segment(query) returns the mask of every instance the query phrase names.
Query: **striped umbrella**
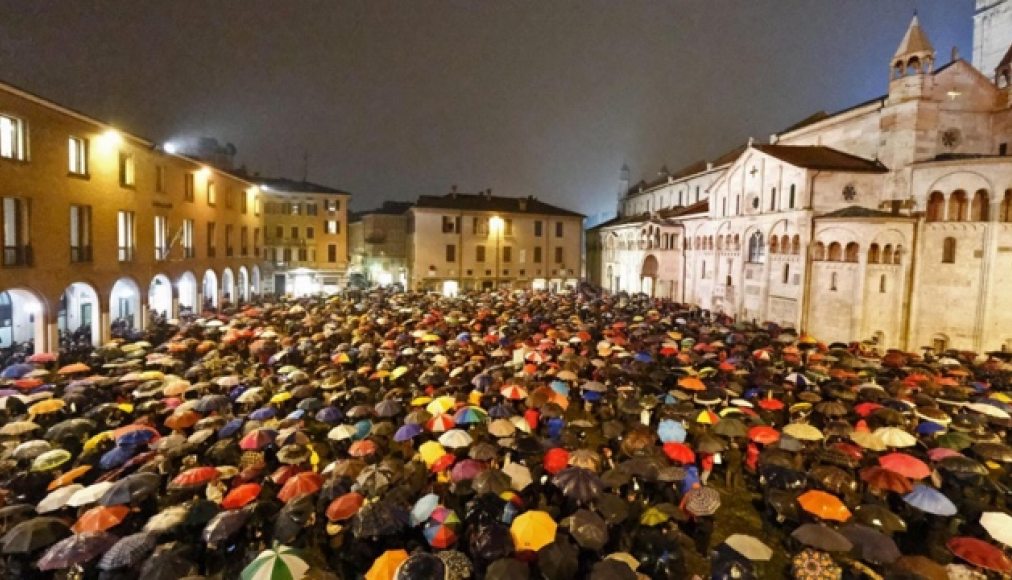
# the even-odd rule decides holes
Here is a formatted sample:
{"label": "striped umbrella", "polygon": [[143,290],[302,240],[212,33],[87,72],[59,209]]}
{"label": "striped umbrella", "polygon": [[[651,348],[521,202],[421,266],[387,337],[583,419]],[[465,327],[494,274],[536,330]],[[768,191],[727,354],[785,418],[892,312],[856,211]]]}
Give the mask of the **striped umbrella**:
{"label": "striped umbrella", "polygon": [[297,580],[304,577],[309,568],[308,564],[298,556],[297,552],[291,547],[280,545],[275,548],[269,549],[260,553],[241,573],[241,580]]}

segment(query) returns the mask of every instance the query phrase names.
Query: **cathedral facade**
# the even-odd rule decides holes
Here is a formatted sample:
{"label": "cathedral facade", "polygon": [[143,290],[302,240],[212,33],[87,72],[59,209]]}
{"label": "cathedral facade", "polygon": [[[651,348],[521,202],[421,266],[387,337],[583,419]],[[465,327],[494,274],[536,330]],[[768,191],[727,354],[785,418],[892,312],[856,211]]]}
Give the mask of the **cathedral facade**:
{"label": "cathedral facade", "polygon": [[[760,143],[753,140],[710,162],[699,162],[674,173],[664,170],[658,179],[630,186],[624,169],[617,217],[588,231],[587,269],[590,279],[610,291],[644,292],[755,322],[770,321],[804,331],[826,341],[871,340],[879,347],[987,350],[1012,349],[1012,152],[1012,24],[1012,0],[977,0],[974,39],[974,65],[954,55],[942,65],[915,15],[890,63],[886,95],[833,114],[818,113]],[[994,57],[998,44],[1006,50]]]}

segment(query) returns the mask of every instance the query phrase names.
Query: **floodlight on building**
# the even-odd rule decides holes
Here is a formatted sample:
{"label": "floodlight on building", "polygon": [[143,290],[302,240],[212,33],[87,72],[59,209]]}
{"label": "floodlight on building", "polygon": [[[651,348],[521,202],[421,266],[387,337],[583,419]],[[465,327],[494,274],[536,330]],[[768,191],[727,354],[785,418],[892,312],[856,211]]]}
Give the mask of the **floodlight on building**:
{"label": "floodlight on building", "polygon": [[101,135],[101,139],[103,143],[107,145],[114,146],[119,145],[122,141],[122,136],[119,131],[113,128],[109,128]]}
{"label": "floodlight on building", "polygon": [[212,170],[206,166],[202,166],[198,172],[201,178],[206,180],[210,178],[212,174]]}
{"label": "floodlight on building", "polygon": [[168,141],[163,144],[163,150],[167,153],[172,154],[176,154],[178,151],[178,145],[171,141]]}

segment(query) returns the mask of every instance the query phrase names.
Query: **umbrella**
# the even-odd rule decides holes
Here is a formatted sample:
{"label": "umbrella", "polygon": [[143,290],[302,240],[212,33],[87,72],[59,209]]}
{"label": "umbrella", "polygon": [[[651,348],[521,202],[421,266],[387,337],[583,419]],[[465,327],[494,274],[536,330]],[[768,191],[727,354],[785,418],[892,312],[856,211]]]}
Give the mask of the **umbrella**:
{"label": "umbrella", "polygon": [[805,423],[791,423],[782,428],[782,433],[790,436],[796,439],[804,441],[818,441],[823,439],[823,434],[820,430],[813,426]]}
{"label": "umbrella", "polygon": [[254,513],[252,507],[239,510],[229,510],[220,512],[210,519],[203,529],[201,535],[202,540],[209,544],[213,544],[224,541],[231,537],[243,527]]}
{"label": "umbrella", "polygon": [[221,500],[221,507],[229,510],[241,508],[256,500],[259,495],[261,490],[261,485],[254,483],[246,483],[238,486],[229,491],[227,495]]}
{"label": "umbrella", "polygon": [[304,577],[310,566],[299,556],[297,551],[288,546],[280,545],[261,552],[241,573],[241,580],[297,580]]}
{"label": "umbrella", "polygon": [[1007,546],[1012,546],[1012,516],[1004,512],[983,512],[980,517],[980,524],[988,533],[991,537]]}
{"label": "umbrella", "polygon": [[401,530],[407,521],[407,516],[397,507],[388,502],[367,502],[352,519],[352,530],[355,536],[361,538],[383,536],[393,534]]}
{"label": "umbrella", "polygon": [[913,435],[906,431],[897,427],[882,427],[877,429],[873,432],[887,447],[900,448],[911,447],[917,444],[917,440]]}
{"label": "umbrella", "polygon": [[578,577],[578,549],[570,542],[564,541],[554,541],[538,551],[538,568],[546,580],[567,580]]}
{"label": "umbrella", "polygon": [[343,521],[349,519],[355,515],[365,502],[365,497],[359,493],[351,492],[336,498],[330,503],[326,509],[325,514],[328,519],[332,521]]}
{"label": "umbrella", "polygon": [[129,514],[129,508],[125,506],[97,506],[90,509],[83,514],[71,528],[75,533],[79,534],[87,532],[98,532],[105,531],[121,523],[125,517]]}
{"label": "umbrella", "polygon": [[920,484],[916,484],[912,492],[903,496],[903,500],[912,506],[927,513],[944,516],[953,516],[959,511],[949,498],[934,488]]}
{"label": "umbrella", "polygon": [[804,545],[831,552],[846,552],[852,549],[853,545],[851,541],[845,536],[825,524],[814,524],[810,523],[801,525],[792,532],[791,537]]}
{"label": "umbrella", "polygon": [[169,484],[169,489],[185,489],[203,486],[219,477],[219,472],[213,467],[197,467],[186,470],[175,477]]}
{"label": "umbrella", "polygon": [[182,524],[187,518],[189,514],[190,506],[185,504],[171,507],[158,512],[148,520],[144,526],[143,530],[152,533],[161,533],[166,532]]}
{"label": "umbrella", "polygon": [[879,457],[879,464],[884,468],[902,475],[911,479],[923,479],[930,476],[931,470],[925,463],[914,457],[906,453],[894,452]]}
{"label": "umbrella", "polygon": [[103,481],[81,489],[74,493],[67,502],[66,505],[73,507],[79,507],[97,502],[114,484],[108,481]]}
{"label": "umbrella", "polygon": [[314,493],[322,487],[323,483],[323,477],[314,472],[301,472],[289,478],[282,487],[276,496],[283,502],[287,502],[300,495]]}
{"label": "umbrella", "polygon": [[58,467],[68,462],[72,457],[71,453],[63,449],[52,449],[37,456],[33,461],[31,468],[32,471],[49,471]]}
{"label": "umbrella", "polygon": [[780,434],[775,428],[765,425],[758,425],[749,429],[747,435],[750,440],[764,445],[768,445],[774,443],[779,440]]}
{"label": "umbrella", "polygon": [[825,520],[845,521],[849,520],[852,514],[839,498],[831,494],[818,490],[809,490],[802,494],[798,498],[798,502],[805,511]]}
{"label": "umbrella", "polygon": [[366,580],[394,580],[398,568],[404,561],[408,559],[408,553],[404,550],[399,549],[395,550],[387,550],[375,560],[365,575]]}
{"label": "umbrella", "polygon": [[658,437],[663,443],[676,442],[680,443],[685,441],[686,431],[680,422],[669,419],[660,420],[657,431]]}
{"label": "umbrella", "polygon": [[455,512],[443,506],[438,506],[431,514],[423,530],[423,534],[430,546],[439,549],[445,549],[457,541],[457,530],[461,523],[461,521]]}
{"label": "umbrella", "polygon": [[118,540],[117,536],[104,532],[89,532],[70,536],[51,546],[37,563],[38,568],[43,571],[62,569],[68,568],[76,564],[81,564],[89,561],[109,550]]}
{"label": "umbrella", "polygon": [[517,550],[537,551],[554,540],[557,524],[548,513],[538,510],[532,510],[517,516],[513,521],[510,528],[510,532]]}
{"label": "umbrella", "polygon": [[839,532],[851,541],[863,560],[878,565],[893,563],[902,556],[893,539],[874,528],[859,524],[851,523],[840,528]]}
{"label": "umbrella", "polygon": [[863,448],[873,451],[883,451],[887,449],[886,443],[877,435],[873,433],[858,431],[850,433],[849,437],[858,445]]}
{"label": "umbrella", "polygon": [[121,538],[103,555],[98,564],[100,570],[111,570],[133,566],[146,557],[154,548],[156,544],[155,536],[146,532],[139,532]]}
{"label": "umbrella", "polygon": [[913,490],[913,486],[907,478],[896,472],[877,466],[873,466],[861,470],[860,477],[864,481],[870,486],[877,489],[898,493],[905,494]]}
{"label": "umbrella", "polygon": [[604,488],[604,484],[598,476],[590,470],[577,467],[569,467],[557,473],[553,478],[553,482],[563,493],[567,497],[581,503],[587,503],[594,499]]}
{"label": "umbrella", "polygon": [[1007,573],[1012,572],[1012,561],[998,548],[980,539],[969,537],[954,537],[947,541],[946,546],[952,553],[961,559],[975,566],[1000,573]]}
{"label": "umbrella", "polygon": [[510,463],[503,467],[501,471],[505,474],[510,477],[513,489],[517,491],[521,491],[532,483],[533,479],[529,468],[522,464],[518,463]]}
{"label": "umbrella", "polygon": [[579,509],[571,516],[566,518],[563,523],[569,530],[571,535],[581,547],[591,550],[601,550],[608,541],[607,523],[597,514],[585,509]]}
{"label": "umbrella", "polygon": [[161,476],[156,473],[141,472],[130,475],[121,480],[116,482],[109,487],[99,499],[97,503],[106,506],[135,503],[155,494],[161,485]]}
{"label": "umbrella", "polygon": [[51,492],[36,505],[35,510],[38,514],[43,514],[55,511],[65,507],[70,498],[78,491],[85,488],[80,484],[74,484],[59,488]]}
{"label": "umbrella", "polygon": [[23,553],[28,553],[49,545],[70,534],[70,530],[63,520],[52,517],[38,517],[20,523],[11,528],[0,540],[4,554]]}
{"label": "umbrella", "polygon": [[177,580],[195,572],[195,566],[192,555],[188,546],[174,543],[158,545],[152,555],[144,561],[140,571],[140,578],[144,580]]}
{"label": "umbrella", "polygon": [[836,580],[842,577],[842,570],[827,553],[810,548],[806,548],[792,558],[792,567],[793,577],[798,580]]}
{"label": "umbrella", "polygon": [[716,489],[709,487],[698,487],[690,490],[686,495],[683,507],[686,511],[696,516],[706,516],[713,515],[721,505],[720,495]]}
{"label": "umbrella", "polygon": [[773,550],[754,536],[737,533],[729,536],[725,539],[724,543],[750,560],[757,561],[769,561],[773,554]]}

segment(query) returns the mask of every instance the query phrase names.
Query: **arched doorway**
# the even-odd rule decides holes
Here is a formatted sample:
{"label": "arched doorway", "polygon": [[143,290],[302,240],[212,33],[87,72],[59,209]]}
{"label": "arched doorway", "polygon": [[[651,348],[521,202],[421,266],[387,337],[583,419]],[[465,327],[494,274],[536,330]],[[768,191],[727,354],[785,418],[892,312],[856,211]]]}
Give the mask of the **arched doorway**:
{"label": "arched doorway", "polygon": [[180,315],[195,313],[197,305],[197,284],[195,276],[192,272],[187,271],[182,274],[179,279],[177,285],[179,300]]}
{"label": "arched doorway", "polygon": [[150,311],[168,319],[173,317],[172,306],[172,290],[171,283],[168,277],[162,274],[157,274],[151,281],[148,292],[148,306]]}
{"label": "arched doorway", "polygon": [[238,287],[237,292],[239,300],[245,302],[250,299],[249,284],[249,277],[248,272],[245,266],[241,266],[238,271]]}
{"label": "arched doorway", "polygon": [[231,268],[227,268],[223,271],[222,278],[222,301],[225,306],[234,302],[236,297],[235,286],[235,277]]}
{"label": "arched doorway", "polygon": [[254,295],[259,295],[261,292],[261,273],[259,268],[256,264],[252,268],[252,287],[251,289]]}
{"label": "arched doorway", "polygon": [[202,308],[216,309],[218,306],[218,283],[217,276],[213,270],[207,270],[204,274],[201,286],[202,290],[203,301]]}
{"label": "arched doorway", "polygon": [[137,285],[132,279],[125,277],[117,280],[112,289],[109,300],[111,336],[116,337],[124,337],[130,332],[140,328],[140,300],[141,294]]}
{"label": "arched doorway", "polygon": [[58,313],[57,324],[60,335],[60,349],[67,348],[83,342],[96,346],[101,342],[100,305],[97,291],[89,283],[77,282],[69,285],[61,296]]}
{"label": "arched doorway", "polygon": [[20,350],[28,354],[45,351],[45,306],[33,291],[17,288],[0,291],[0,349],[3,349],[3,358],[7,358],[12,352]]}
{"label": "arched doorway", "polygon": [[659,268],[659,264],[657,258],[651,254],[646,257],[641,267],[641,292],[649,296],[653,297]]}

